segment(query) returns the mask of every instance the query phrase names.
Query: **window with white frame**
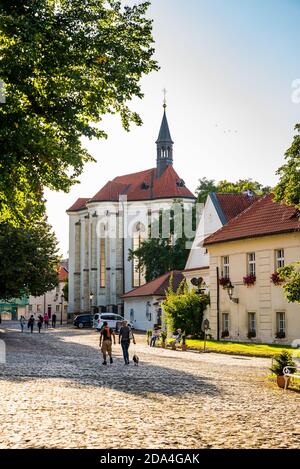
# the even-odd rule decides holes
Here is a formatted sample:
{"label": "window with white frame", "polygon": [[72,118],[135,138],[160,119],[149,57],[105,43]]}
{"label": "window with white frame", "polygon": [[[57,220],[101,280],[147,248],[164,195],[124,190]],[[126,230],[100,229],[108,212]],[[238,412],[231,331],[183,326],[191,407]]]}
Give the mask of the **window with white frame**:
{"label": "window with white frame", "polygon": [[284,267],[284,249],[277,249],[275,252],[275,269],[277,269],[281,267]]}
{"label": "window with white frame", "polygon": [[60,310],[60,305],[56,305],[56,312],[59,312]]}
{"label": "window with white frame", "polygon": [[283,312],[277,312],[276,316],[277,324],[277,333],[285,333],[286,331],[286,324],[285,313]]}
{"label": "window with white frame", "polygon": [[248,326],[249,332],[256,332],[256,313],[252,312],[249,312],[248,315]]}
{"label": "window with white frame", "polygon": [[229,256],[223,256],[222,259],[222,277],[226,278],[230,278],[229,265]]}
{"label": "window with white frame", "polygon": [[252,253],[248,253],[247,257],[248,259],[248,275],[252,275],[255,276],[256,274],[256,263],[255,254],[253,251]]}
{"label": "window with white frame", "polygon": [[31,304],[27,306],[29,307],[28,308],[29,312],[32,312],[33,308],[33,305]]}
{"label": "window with white frame", "polygon": [[222,316],[222,329],[223,333],[224,331],[228,331],[229,333],[229,313],[223,313]]}

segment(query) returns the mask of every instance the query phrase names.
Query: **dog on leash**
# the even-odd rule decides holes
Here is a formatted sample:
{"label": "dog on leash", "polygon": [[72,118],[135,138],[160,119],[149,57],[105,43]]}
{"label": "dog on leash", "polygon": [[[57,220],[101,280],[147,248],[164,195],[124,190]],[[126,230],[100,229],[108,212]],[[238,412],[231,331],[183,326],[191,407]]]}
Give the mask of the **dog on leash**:
{"label": "dog on leash", "polygon": [[133,361],[136,367],[137,366],[139,365],[139,358],[135,353],[133,356]]}

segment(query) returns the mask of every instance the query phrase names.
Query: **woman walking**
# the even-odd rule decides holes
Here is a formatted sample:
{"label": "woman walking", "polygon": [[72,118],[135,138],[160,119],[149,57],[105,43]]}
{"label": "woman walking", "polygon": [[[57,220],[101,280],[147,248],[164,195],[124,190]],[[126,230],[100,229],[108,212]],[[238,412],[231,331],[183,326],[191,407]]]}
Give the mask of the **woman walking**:
{"label": "woman walking", "polygon": [[49,317],[47,313],[44,314],[44,319],[45,329],[48,329],[49,321]]}
{"label": "woman walking", "polygon": [[24,329],[26,322],[25,318],[22,314],[20,318],[20,325],[22,334],[24,331]]}

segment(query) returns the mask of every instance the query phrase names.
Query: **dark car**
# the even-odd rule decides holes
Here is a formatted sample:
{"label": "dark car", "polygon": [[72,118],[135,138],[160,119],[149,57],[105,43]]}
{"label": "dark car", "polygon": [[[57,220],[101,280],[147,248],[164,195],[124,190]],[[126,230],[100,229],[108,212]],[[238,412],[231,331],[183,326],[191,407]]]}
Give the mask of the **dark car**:
{"label": "dark car", "polygon": [[80,314],[82,315],[78,315],[74,318],[73,325],[79,328],[88,327],[92,327],[93,323],[93,315],[89,314]]}

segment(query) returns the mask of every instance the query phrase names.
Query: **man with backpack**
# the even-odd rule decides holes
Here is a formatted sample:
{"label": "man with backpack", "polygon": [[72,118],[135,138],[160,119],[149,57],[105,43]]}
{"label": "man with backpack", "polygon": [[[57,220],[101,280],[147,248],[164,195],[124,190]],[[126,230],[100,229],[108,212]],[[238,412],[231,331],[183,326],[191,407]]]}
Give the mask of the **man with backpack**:
{"label": "man with backpack", "polygon": [[108,354],[110,361],[111,365],[113,363],[112,354],[112,338],[113,336],[114,344],[116,344],[115,335],[113,329],[109,327],[107,322],[105,321],[101,330],[100,335],[100,340],[99,347],[101,348],[103,356],[103,365],[107,365],[106,356]]}

